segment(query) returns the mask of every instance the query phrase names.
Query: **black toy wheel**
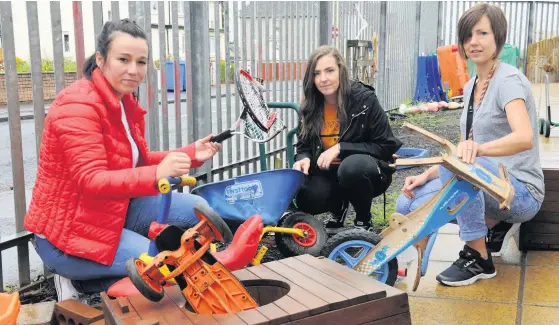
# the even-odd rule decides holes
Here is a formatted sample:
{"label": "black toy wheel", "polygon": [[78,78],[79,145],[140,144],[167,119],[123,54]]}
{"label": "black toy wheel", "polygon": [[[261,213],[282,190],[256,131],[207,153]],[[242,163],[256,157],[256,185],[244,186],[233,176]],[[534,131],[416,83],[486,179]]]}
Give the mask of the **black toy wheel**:
{"label": "black toy wheel", "polygon": [[278,227],[302,229],[305,233],[305,237],[301,237],[297,235],[293,234],[280,233],[276,232],[274,237],[278,249],[284,257],[289,257],[298,255],[309,254],[313,256],[319,256],[322,249],[327,239],[327,234],[323,223],[319,220],[311,215],[301,212],[295,212],[290,214],[289,214],[280,220]]}
{"label": "black toy wheel", "polygon": [[144,262],[139,259],[135,258],[131,258],[126,261],[125,268],[131,280],[134,285],[140,292],[144,296],[150,300],[156,302],[160,301],[164,296],[163,286],[155,281],[146,276],[142,277],[139,272],[139,269],[144,268],[147,266]]}
{"label": "black toy wheel", "polygon": [[200,220],[205,219],[209,221],[209,225],[215,233],[217,240],[227,243],[231,241],[233,237],[232,233],[230,229],[225,222],[212,208],[205,204],[196,203],[194,208],[196,215]]}
{"label": "black toy wheel", "polygon": [[549,138],[551,129],[551,124],[549,120],[545,120],[543,133],[546,138]]}
{"label": "black toy wheel", "polygon": [[[353,269],[366,255],[370,251],[381,241],[381,237],[374,233],[361,229],[347,229],[329,238],[324,247],[321,255]],[[395,258],[386,263],[371,275],[378,281],[393,286],[397,280],[398,272],[398,260]]]}
{"label": "black toy wheel", "polygon": [[543,135],[544,133],[544,128],[545,122],[546,120],[542,118],[541,117],[538,121],[539,134]]}

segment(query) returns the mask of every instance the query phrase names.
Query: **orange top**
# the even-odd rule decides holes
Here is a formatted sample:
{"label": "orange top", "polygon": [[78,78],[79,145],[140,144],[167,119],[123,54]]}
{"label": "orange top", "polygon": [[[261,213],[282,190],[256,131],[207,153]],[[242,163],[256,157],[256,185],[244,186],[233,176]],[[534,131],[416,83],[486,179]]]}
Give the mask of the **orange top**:
{"label": "orange top", "polygon": [[[321,131],[321,139],[324,150],[326,150],[337,144],[339,140],[340,134],[340,122],[337,116],[337,106],[332,104],[325,104],[324,111],[324,124]],[[331,163],[340,163],[338,158]]]}

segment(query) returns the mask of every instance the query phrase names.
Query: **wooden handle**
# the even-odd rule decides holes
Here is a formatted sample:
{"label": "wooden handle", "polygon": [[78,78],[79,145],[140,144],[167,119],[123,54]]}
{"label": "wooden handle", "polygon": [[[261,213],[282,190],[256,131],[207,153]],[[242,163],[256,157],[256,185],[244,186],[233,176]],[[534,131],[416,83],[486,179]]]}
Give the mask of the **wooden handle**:
{"label": "wooden handle", "polygon": [[446,153],[450,154],[456,152],[456,146],[449,141],[437,135],[419,127],[410,123],[404,121],[403,126],[407,128],[415,131],[436,142],[437,142],[445,148]]}

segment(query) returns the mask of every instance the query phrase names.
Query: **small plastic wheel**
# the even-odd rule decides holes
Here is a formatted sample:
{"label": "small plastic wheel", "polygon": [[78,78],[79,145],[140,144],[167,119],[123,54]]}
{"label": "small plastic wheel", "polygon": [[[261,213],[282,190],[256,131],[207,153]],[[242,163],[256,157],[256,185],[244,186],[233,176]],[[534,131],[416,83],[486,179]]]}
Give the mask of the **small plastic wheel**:
{"label": "small plastic wheel", "polygon": [[549,138],[551,129],[551,124],[549,120],[545,120],[544,129],[544,133],[543,133],[546,138]]}
{"label": "small plastic wheel", "polygon": [[306,236],[302,237],[295,235],[275,232],[275,241],[278,249],[284,257],[289,257],[298,255],[309,254],[313,256],[319,256],[322,249],[327,239],[327,234],[324,224],[319,220],[311,215],[301,212],[296,212],[289,214],[280,220],[278,227],[289,228],[294,228],[301,229],[305,232]]}
{"label": "small plastic wheel", "polygon": [[[321,255],[353,269],[381,240],[380,236],[374,233],[361,229],[347,229],[329,238],[324,247]],[[397,280],[398,272],[398,260],[394,258],[383,265],[371,275],[378,281],[393,286]]]}
{"label": "small plastic wheel", "polygon": [[196,203],[194,208],[196,215],[200,220],[205,219],[207,220],[210,227],[214,232],[216,236],[217,240],[227,243],[231,241],[233,237],[232,233],[230,229],[225,222],[212,208],[205,204]]}
{"label": "small plastic wheel", "polygon": [[542,118],[541,117],[538,121],[539,134],[543,135],[544,133],[544,128],[546,120]]}
{"label": "small plastic wheel", "polygon": [[140,274],[139,269],[144,268],[147,266],[142,260],[135,258],[131,258],[126,261],[125,268],[131,280],[134,285],[140,292],[144,296],[150,300],[156,302],[160,301],[164,296],[163,286],[151,279],[146,276],[142,277]]}

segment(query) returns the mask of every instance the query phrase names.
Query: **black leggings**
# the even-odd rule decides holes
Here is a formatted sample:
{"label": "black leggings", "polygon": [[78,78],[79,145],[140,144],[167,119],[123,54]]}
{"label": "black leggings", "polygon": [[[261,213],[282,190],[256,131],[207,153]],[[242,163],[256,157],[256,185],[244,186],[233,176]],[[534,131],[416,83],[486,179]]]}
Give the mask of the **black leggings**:
{"label": "black leggings", "polygon": [[385,192],[392,182],[392,177],[381,172],[376,159],[368,155],[356,154],[344,159],[339,166],[331,165],[329,170],[315,169],[309,176],[306,183],[298,192],[296,198],[297,205],[300,210],[313,215],[328,212],[339,213],[342,208],[343,201],[349,201],[355,209],[356,215],[356,221],[361,221],[369,224],[371,216],[370,212],[373,198]]}

